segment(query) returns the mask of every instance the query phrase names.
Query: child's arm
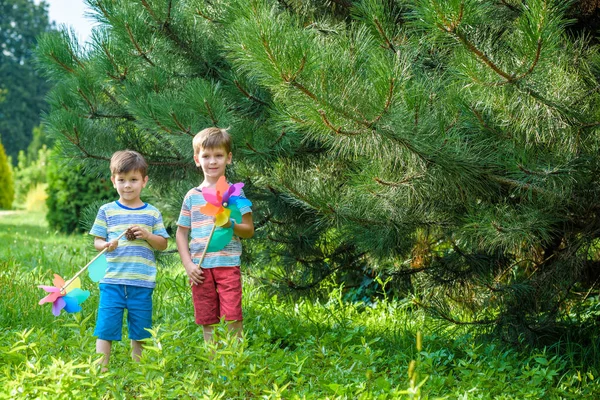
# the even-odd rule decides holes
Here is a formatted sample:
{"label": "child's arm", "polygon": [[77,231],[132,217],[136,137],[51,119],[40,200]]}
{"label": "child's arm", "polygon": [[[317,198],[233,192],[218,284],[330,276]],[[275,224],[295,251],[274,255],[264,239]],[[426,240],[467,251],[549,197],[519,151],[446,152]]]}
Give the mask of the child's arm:
{"label": "child's arm", "polygon": [[131,233],[132,231],[137,239],[142,239],[147,241],[155,250],[162,251],[166,249],[168,245],[167,239],[161,236],[154,234],[143,228],[139,226],[135,225],[130,227]]}
{"label": "child's arm", "polygon": [[118,242],[119,241],[115,240],[109,242],[104,239],[104,238],[96,236],[94,239],[94,246],[96,250],[101,251],[107,248],[109,252],[115,250],[118,246]]}
{"label": "child's arm", "polygon": [[[235,235],[241,238],[245,238],[247,239],[253,237],[254,233],[254,228],[252,214],[250,211],[249,213],[243,214],[241,223],[235,223],[233,230]],[[231,219],[227,224],[223,225],[224,228],[229,228],[232,224]]]}
{"label": "child's arm", "polygon": [[178,226],[176,233],[176,243],[178,251],[184,267],[189,278],[191,283],[197,285],[202,283],[204,279],[202,270],[192,261],[189,249],[188,238],[190,229],[186,227]]}

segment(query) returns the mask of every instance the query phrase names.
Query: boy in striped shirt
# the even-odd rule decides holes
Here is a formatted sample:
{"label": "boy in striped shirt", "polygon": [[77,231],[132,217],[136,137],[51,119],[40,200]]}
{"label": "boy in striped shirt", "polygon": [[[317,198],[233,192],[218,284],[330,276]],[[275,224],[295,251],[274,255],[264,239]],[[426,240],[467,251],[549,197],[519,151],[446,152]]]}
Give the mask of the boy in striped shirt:
{"label": "boy in striped shirt", "polygon": [[[241,338],[242,332],[242,292],[240,266],[240,256],[243,249],[239,238],[251,238],[254,233],[252,214],[250,207],[241,207],[242,222],[238,224],[232,219],[221,228],[227,229],[233,227],[234,236],[224,249],[216,252],[206,253],[202,266],[198,265],[215,219],[200,213],[200,207],[206,204],[201,189],[215,186],[219,178],[225,175],[226,166],[232,163],[231,137],[226,130],[214,127],[202,130],[193,138],[194,160],[196,165],[202,169],[204,177],[203,181],[199,186],[189,190],[184,199],[177,225],[176,242],[179,254],[191,284],[196,323],[202,325],[205,342],[212,342],[214,325],[222,319],[228,322],[228,328]],[[240,196],[244,196],[243,191]]]}
{"label": "boy in striped shirt", "polygon": [[[115,152],[110,161],[111,180],[119,195],[119,200],[101,206],[94,223],[89,233],[95,237],[94,246],[99,251],[107,249],[106,258],[108,264],[106,274],[100,282],[100,299],[96,327],[94,335],[98,337],[95,351],[105,355],[101,363],[105,366],[109,363],[112,340],[121,340],[121,334],[124,310],[127,309],[127,320],[132,349],[132,359],[139,361],[143,346],[143,340],[151,336],[147,329],[151,328],[152,316],[152,293],[155,286],[156,272],[155,250],[161,251],[166,249],[168,234],[164,226],[161,213],[158,209],[140,199],[141,192],[148,182],[147,163],[139,153],[129,150]],[[129,228],[128,240],[118,241],[117,237]]]}

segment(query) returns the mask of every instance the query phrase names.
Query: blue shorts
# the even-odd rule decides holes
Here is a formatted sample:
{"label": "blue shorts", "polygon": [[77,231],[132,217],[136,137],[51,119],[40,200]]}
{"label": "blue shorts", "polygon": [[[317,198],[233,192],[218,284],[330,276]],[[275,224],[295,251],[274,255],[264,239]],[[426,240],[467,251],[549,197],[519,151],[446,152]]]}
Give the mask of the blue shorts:
{"label": "blue shorts", "polygon": [[94,333],[99,339],[110,341],[121,340],[122,336],[122,327],[124,310],[128,309],[127,318],[127,322],[129,334],[129,338],[133,340],[143,340],[152,336],[146,329],[150,329],[152,324],[152,297],[153,289],[149,288],[126,285],[112,284],[99,284],[100,296],[96,327]]}

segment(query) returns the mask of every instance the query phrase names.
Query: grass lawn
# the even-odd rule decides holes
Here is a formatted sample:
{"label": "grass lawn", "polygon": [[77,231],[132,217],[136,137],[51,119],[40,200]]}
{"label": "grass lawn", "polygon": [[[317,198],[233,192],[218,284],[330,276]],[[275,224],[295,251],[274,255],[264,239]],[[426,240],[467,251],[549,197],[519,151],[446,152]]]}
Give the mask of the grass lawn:
{"label": "grass lawn", "polygon": [[[344,302],[340,288],[333,288],[326,300],[296,300],[270,295],[247,276],[244,282],[245,339],[241,342],[226,335],[223,327],[218,327],[219,341],[213,346],[204,345],[201,329],[194,324],[190,293],[182,266],[176,262],[162,263],[154,296],[154,324],[153,335],[139,364],[130,360],[128,341],[114,343],[109,372],[100,373],[93,334],[98,296],[97,285],[84,276],[81,285],[92,293],[80,312],[53,317],[48,304],[36,304],[46,294],[36,285],[51,284],[53,273],[59,273],[67,280],[96,254],[90,237],[85,235],[66,236],[49,230],[43,214],[19,213],[0,213],[0,399],[89,398],[124,399],[142,398],[161,399],[245,399],[249,398],[286,399],[357,399],[446,398],[451,399],[598,398],[600,391],[596,366],[578,365],[576,353],[560,354],[557,346],[549,349],[513,349],[491,339],[477,339],[467,331],[458,331],[430,319],[405,299],[383,300],[369,304]],[[416,347],[417,332],[422,332],[423,342],[420,352]]]}

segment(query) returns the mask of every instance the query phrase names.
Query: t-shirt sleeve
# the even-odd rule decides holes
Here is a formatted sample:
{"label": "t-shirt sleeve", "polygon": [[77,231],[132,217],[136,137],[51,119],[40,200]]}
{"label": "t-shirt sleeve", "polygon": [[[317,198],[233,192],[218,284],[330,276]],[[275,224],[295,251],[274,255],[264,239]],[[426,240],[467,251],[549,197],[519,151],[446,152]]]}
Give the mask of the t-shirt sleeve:
{"label": "t-shirt sleeve", "polygon": [[249,205],[243,205],[239,210],[242,215],[253,212],[250,206],[251,204],[249,200],[246,197],[242,188],[240,191],[240,197],[247,200]]}
{"label": "t-shirt sleeve", "polygon": [[191,228],[191,197],[188,193],[184,198],[177,223],[177,225],[186,228]]}
{"label": "t-shirt sleeve", "polygon": [[92,227],[89,234],[96,237],[100,237],[106,239],[108,238],[107,222],[105,210],[102,206],[98,212],[96,218]]}
{"label": "t-shirt sleeve", "polygon": [[154,234],[168,239],[170,237],[164,225],[162,214],[157,209],[157,215],[155,219],[155,222],[152,229]]}

